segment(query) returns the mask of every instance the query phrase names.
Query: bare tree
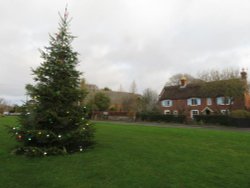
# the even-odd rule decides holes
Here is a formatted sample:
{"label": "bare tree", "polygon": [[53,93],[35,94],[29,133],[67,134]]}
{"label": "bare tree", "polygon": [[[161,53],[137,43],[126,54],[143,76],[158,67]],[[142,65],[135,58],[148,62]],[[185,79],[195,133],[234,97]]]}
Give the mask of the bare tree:
{"label": "bare tree", "polygon": [[170,77],[168,82],[164,85],[167,86],[175,86],[180,84],[180,80],[183,76],[187,79],[187,83],[196,83],[202,81],[198,79],[197,79],[191,75],[186,73],[183,74],[179,73],[177,74],[176,74]]}
{"label": "bare tree", "polygon": [[158,109],[158,93],[155,91],[149,88],[148,88],[144,90],[141,100],[141,110],[139,111],[150,112],[157,111]]}
{"label": "bare tree", "polygon": [[221,70],[221,71],[213,69],[200,72],[197,74],[199,79],[200,79],[207,82],[213,81],[224,80],[239,78],[239,70],[238,70],[234,68],[228,68]]}
{"label": "bare tree", "polygon": [[123,99],[122,102],[123,110],[131,112],[137,112],[138,108],[138,96],[136,95],[129,95]]}
{"label": "bare tree", "polygon": [[121,83],[118,90],[119,92],[123,92],[124,91]]}
{"label": "bare tree", "polygon": [[134,94],[137,92],[137,86],[135,81],[134,80],[131,84],[130,88],[130,92]]}
{"label": "bare tree", "polygon": [[0,98],[0,105],[5,104],[6,104],[6,101],[2,98]]}
{"label": "bare tree", "polygon": [[10,107],[7,103],[5,99],[1,98],[0,99],[0,114],[1,114],[5,111],[10,109]]}

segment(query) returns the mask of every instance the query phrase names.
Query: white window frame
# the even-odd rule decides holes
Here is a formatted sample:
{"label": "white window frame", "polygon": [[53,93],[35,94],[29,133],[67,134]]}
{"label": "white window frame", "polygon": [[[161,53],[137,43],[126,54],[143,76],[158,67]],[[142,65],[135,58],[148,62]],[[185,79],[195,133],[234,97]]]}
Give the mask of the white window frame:
{"label": "white window frame", "polygon": [[178,116],[178,110],[174,110],[173,113],[173,115]]}
{"label": "white window frame", "polygon": [[198,105],[198,101],[197,98],[191,98],[191,105],[193,106],[197,106]]}
{"label": "white window frame", "polygon": [[[191,98],[187,99],[188,101],[188,105],[191,106],[197,106],[201,105],[201,100],[200,98]],[[199,100],[200,102],[198,102]]]}
{"label": "white window frame", "polygon": [[164,114],[166,115],[170,115],[171,114],[171,110],[164,110]]}
{"label": "white window frame", "polygon": [[[219,105],[230,105],[231,101],[230,97],[217,97],[216,100],[216,104]],[[218,101],[220,98],[221,103],[218,103]],[[225,103],[225,101],[227,98],[227,103]]]}
{"label": "white window frame", "polygon": [[[199,110],[191,110],[190,113],[191,118],[193,119],[194,114],[195,115],[199,115]],[[193,113],[196,112],[196,114]]]}
{"label": "white window frame", "polygon": [[212,105],[212,98],[207,98],[207,100],[206,101],[208,106]]}
{"label": "white window frame", "polygon": [[230,113],[229,109],[223,109],[219,111],[222,113],[220,114],[227,115]]}
{"label": "white window frame", "polygon": [[163,107],[171,107],[173,105],[173,101],[171,100],[163,100],[161,103]]}

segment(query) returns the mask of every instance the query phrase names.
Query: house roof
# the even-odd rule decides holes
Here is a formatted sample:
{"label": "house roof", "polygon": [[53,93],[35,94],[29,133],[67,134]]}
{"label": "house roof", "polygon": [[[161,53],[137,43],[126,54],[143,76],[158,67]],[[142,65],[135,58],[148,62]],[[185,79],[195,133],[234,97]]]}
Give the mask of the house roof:
{"label": "house roof", "polygon": [[93,84],[85,84],[86,89],[90,92],[91,92],[99,90],[97,86]]}
{"label": "house roof", "polygon": [[225,91],[227,87],[228,88],[233,92],[234,90],[238,90],[243,87],[241,79],[232,79],[228,80],[223,80],[208,82],[199,83],[189,84],[184,87],[180,87],[180,85],[174,86],[165,86],[162,91],[160,95],[159,100],[172,99],[170,100],[185,99],[195,97],[203,98],[208,97],[214,97],[221,96],[225,95]]}
{"label": "house roof", "polygon": [[102,91],[109,96],[111,100],[111,104],[122,104],[124,100],[124,99],[132,97],[140,97],[140,95],[132,93],[125,92],[113,91]]}

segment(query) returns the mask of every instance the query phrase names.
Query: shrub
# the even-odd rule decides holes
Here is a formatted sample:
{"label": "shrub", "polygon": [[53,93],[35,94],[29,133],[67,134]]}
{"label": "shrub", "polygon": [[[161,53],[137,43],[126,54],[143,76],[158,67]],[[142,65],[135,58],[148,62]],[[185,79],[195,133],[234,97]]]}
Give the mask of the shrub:
{"label": "shrub", "polygon": [[198,116],[194,116],[194,119],[198,122],[202,121],[203,122],[206,124],[212,124],[227,125],[231,125],[231,120],[229,116],[223,115],[196,115]]}
{"label": "shrub", "polygon": [[198,116],[194,116],[195,121],[199,122],[201,121],[205,123],[206,124],[216,124],[228,126],[243,127],[250,127],[250,118],[248,117],[244,117],[238,118],[240,117],[235,117],[224,115],[196,115]]}
{"label": "shrub", "polygon": [[186,116],[182,115],[174,116],[176,115],[167,115],[151,112],[144,112],[146,113],[141,113],[137,114],[137,118],[141,119],[142,121],[146,121],[163,122],[169,122],[180,123],[184,123],[186,118]]}
{"label": "shrub", "polygon": [[250,112],[245,110],[234,110],[236,111],[232,111],[230,115],[231,117],[236,118],[250,118]]}

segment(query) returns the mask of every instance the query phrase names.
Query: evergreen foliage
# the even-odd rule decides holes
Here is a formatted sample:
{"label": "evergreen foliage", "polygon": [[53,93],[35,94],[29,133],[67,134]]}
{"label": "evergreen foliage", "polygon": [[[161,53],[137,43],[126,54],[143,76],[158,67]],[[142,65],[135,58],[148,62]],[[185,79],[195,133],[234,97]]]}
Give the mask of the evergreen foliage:
{"label": "evergreen foliage", "polygon": [[23,154],[31,156],[54,155],[72,153],[78,151],[82,151],[89,146],[93,144],[94,131],[93,127],[86,118],[86,107],[81,106],[80,103],[87,93],[80,88],[80,72],[76,70],[76,66],[78,63],[78,53],[73,50],[71,44],[74,38],[69,31],[69,23],[67,10],[66,9],[64,16],[60,16],[59,32],[54,36],[50,36],[49,47],[45,47],[45,51],[41,51],[41,55],[43,62],[39,67],[33,70],[35,85],[26,85],[27,94],[33,99],[24,104],[20,122],[20,126],[12,128],[12,131],[21,145],[14,151],[18,154]]}
{"label": "evergreen foliage", "polygon": [[95,104],[97,107],[99,111],[104,111],[108,109],[110,105],[110,97],[105,94],[106,93],[101,92],[97,92],[94,97]]}

